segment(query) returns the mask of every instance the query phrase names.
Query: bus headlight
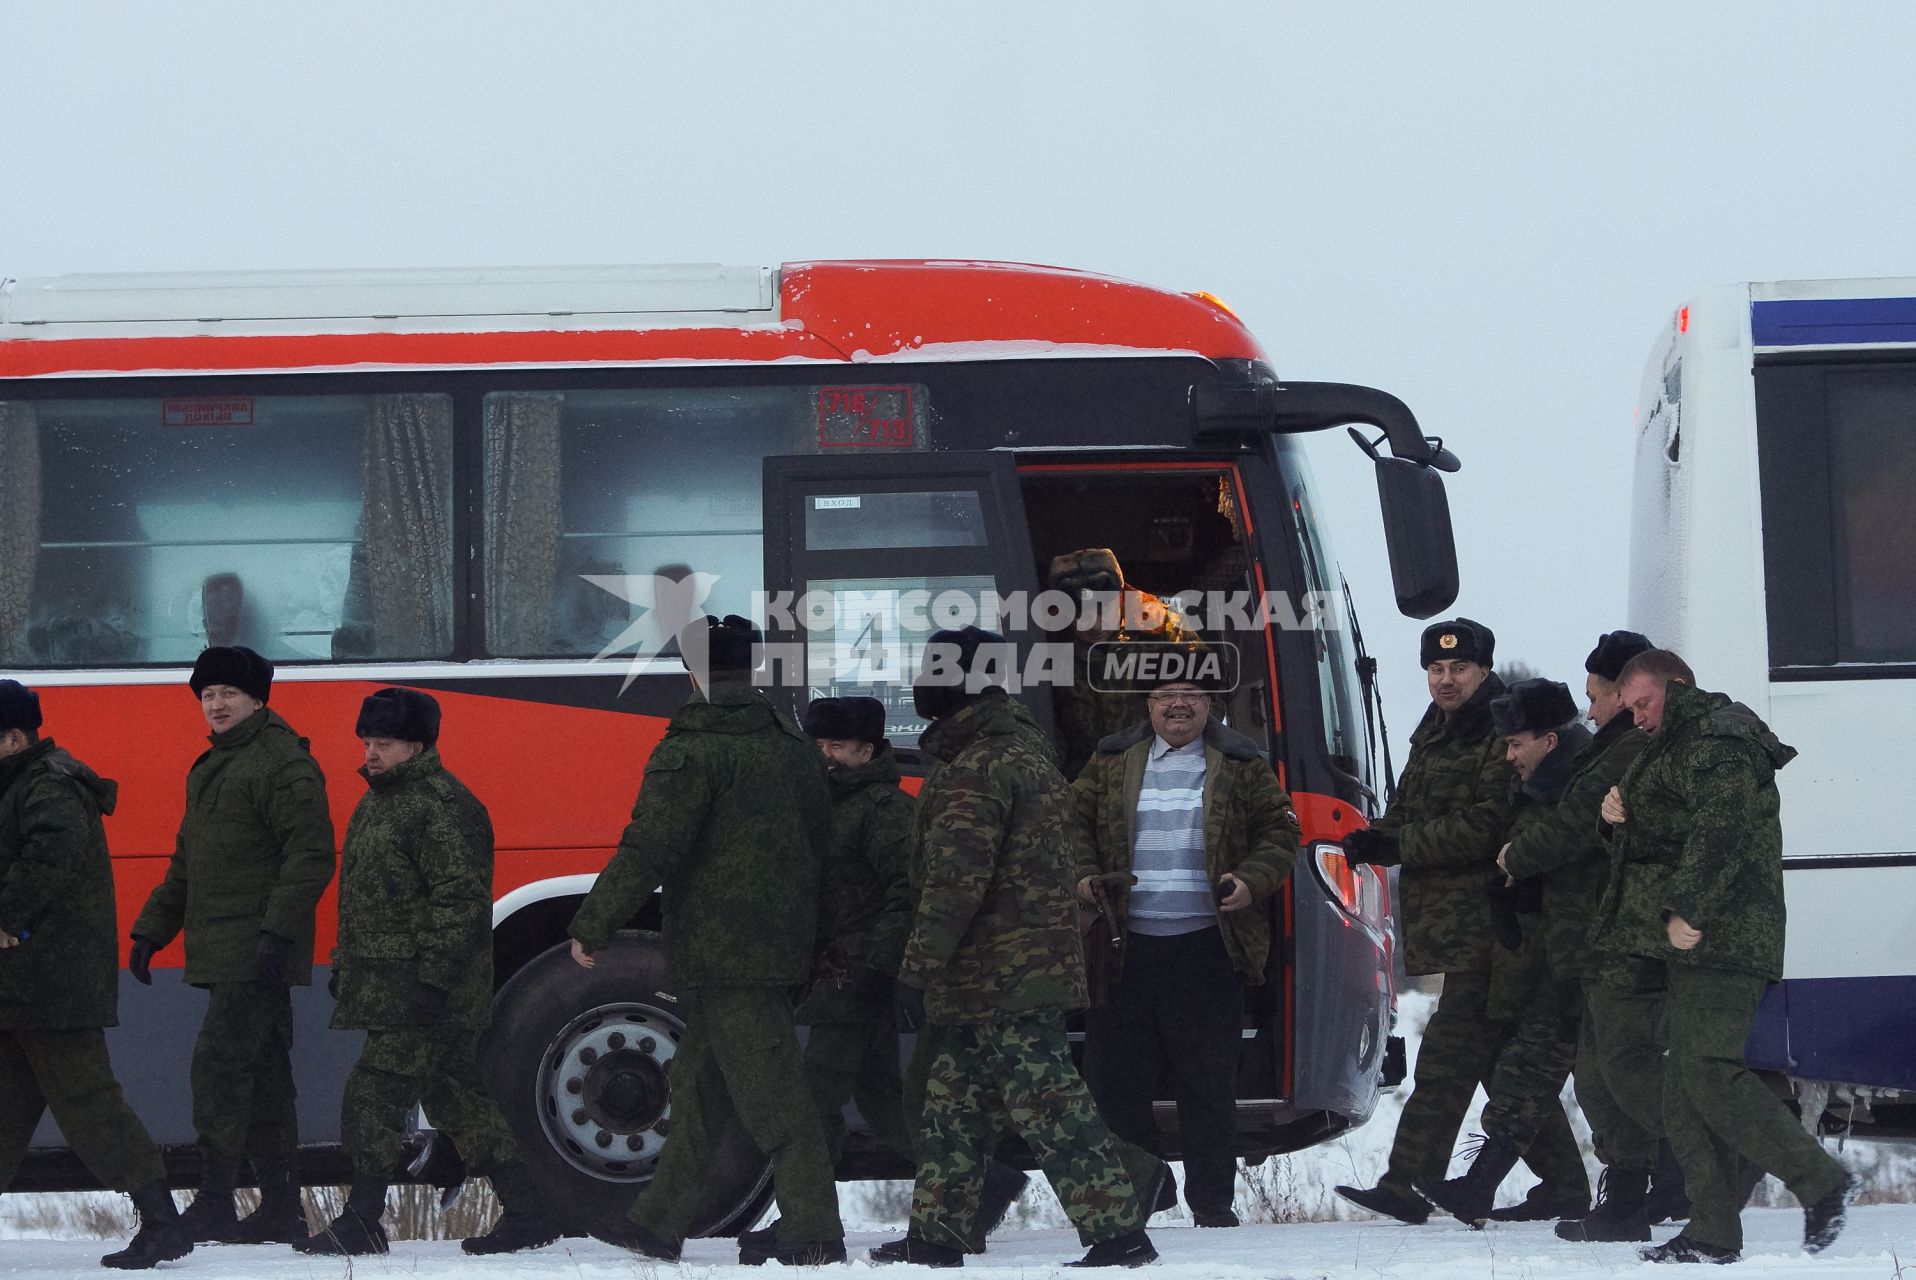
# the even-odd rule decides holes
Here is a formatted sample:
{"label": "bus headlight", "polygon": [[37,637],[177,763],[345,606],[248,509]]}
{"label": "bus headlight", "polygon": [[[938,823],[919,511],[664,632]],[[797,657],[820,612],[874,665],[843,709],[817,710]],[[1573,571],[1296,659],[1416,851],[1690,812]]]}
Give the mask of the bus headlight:
{"label": "bus headlight", "polygon": [[1310,859],[1318,879],[1334,903],[1347,915],[1371,929],[1382,933],[1388,912],[1388,890],[1382,869],[1369,864],[1351,864],[1342,845],[1330,842],[1314,842],[1310,847]]}

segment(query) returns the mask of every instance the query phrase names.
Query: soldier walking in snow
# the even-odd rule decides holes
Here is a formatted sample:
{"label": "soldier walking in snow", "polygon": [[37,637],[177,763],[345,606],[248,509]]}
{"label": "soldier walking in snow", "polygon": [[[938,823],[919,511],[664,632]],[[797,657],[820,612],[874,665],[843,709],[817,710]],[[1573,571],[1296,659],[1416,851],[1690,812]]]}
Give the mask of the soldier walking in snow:
{"label": "soldier walking in snow", "polygon": [[474,1039],[490,1020],[492,989],[491,931],[493,834],[486,808],[443,764],[437,747],[442,713],[435,698],[414,690],[388,687],[365,699],[354,730],[364,745],[366,790],[348,826],[340,878],[338,941],[333,954],[334,1029],[365,1029],[368,1035],[342,1100],[341,1133],[355,1175],[345,1208],[327,1228],[294,1246],[317,1255],[384,1253],[389,1245],[380,1220],[392,1172],[401,1158],[408,1112],[422,1104],[438,1129],[450,1137],[470,1169],[488,1176],[504,1211],[490,1233],[463,1242],[467,1254],[490,1254],[539,1247],[560,1235],[478,1070]]}

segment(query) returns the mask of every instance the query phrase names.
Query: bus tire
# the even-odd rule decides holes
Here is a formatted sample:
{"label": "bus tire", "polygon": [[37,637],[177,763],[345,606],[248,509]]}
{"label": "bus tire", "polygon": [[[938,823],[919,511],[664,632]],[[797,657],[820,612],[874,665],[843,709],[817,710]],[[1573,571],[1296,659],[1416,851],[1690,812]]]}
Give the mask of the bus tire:
{"label": "bus tire", "polygon": [[[597,954],[594,969],[582,969],[570,956],[568,942],[553,946],[524,964],[495,996],[493,1021],[482,1043],[482,1065],[488,1085],[553,1210],[579,1230],[620,1223],[650,1176],[669,1134],[670,1102],[666,1070],[684,1024],[665,981],[660,935],[627,929]],[[735,1235],[752,1227],[771,1200],[770,1163],[735,1121],[722,1139],[692,1235]]]}

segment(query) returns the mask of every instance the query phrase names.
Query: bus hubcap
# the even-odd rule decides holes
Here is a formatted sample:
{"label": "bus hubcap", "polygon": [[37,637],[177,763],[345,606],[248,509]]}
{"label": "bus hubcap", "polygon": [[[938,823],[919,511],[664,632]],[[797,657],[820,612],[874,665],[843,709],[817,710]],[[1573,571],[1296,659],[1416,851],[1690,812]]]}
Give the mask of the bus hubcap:
{"label": "bus hubcap", "polygon": [[638,1181],[651,1176],[669,1130],[670,1100],[666,1069],[675,1053],[684,1024],[650,1005],[622,1004],[595,1008],[574,1019],[555,1039],[545,1057],[538,1083],[541,1120],[548,1137],[569,1162],[595,1177],[615,1181]]}

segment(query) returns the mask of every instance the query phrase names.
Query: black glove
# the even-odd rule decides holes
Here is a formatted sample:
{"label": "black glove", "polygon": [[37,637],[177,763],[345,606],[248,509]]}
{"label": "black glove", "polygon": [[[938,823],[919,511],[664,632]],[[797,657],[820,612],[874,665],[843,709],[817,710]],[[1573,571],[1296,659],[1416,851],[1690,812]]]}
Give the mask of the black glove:
{"label": "black glove", "polygon": [[151,985],[152,981],[150,970],[152,957],[159,948],[159,944],[140,935],[135,934],[130,936],[133,944],[130,951],[127,968],[136,981],[143,985]]}
{"label": "black glove", "polygon": [[915,1031],[925,1024],[926,1017],[924,989],[899,980],[894,987],[893,1000],[896,1026],[901,1030]]}
{"label": "black glove", "polygon": [[1395,832],[1369,827],[1351,831],[1344,836],[1342,841],[1348,857],[1353,861],[1378,865],[1392,865],[1400,861],[1398,837]]}
{"label": "black glove", "polygon": [[339,999],[341,975],[340,967],[336,964],[330,968],[327,984],[327,990],[330,997],[336,1001]]}
{"label": "black glove", "polygon": [[443,1022],[448,1014],[450,1001],[450,992],[421,981],[415,981],[412,988],[410,1001],[411,1015],[416,1022],[426,1024]]}
{"label": "black glove", "polygon": [[254,955],[256,981],[270,985],[278,985],[284,982],[287,956],[291,945],[291,940],[267,931],[262,931],[258,934]]}
{"label": "black glove", "polygon": [[1501,947],[1514,952],[1522,949],[1524,938],[1518,914],[1516,889],[1508,885],[1506,873],[1500,868],[1492,867],[1484,889],[1489,902],[1490,923],[1493,936]]}

